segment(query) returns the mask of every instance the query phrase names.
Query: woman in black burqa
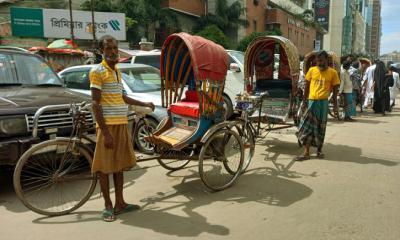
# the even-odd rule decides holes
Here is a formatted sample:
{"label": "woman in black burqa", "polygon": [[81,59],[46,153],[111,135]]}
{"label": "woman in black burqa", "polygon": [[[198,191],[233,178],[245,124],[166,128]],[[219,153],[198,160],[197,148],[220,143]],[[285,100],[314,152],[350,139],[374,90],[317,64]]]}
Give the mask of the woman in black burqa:
{"label": "woman in black burqa", "polygon": [[386,67],[382,61],[378,61],[380,62],[377,62],[376,68],[374,72],[374,98],[373,109],[375,113],[381,113],[385,116],[385,111],[389,111],[390,109],[390,101],[389,82],[390,80],[388,79]]}

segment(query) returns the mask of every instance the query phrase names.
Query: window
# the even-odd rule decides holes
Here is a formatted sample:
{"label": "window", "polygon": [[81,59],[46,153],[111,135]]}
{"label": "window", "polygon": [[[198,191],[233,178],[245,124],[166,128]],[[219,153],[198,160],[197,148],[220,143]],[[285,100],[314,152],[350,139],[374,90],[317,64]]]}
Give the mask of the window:
{"label": "window", "polygon": [[158,92],[161,90],[161,78],[158,70],[151,68],[123,68],[119,70],[122,72],[122,77],[125,82],[133,93]]}
{"label": "window", "polygon": [[63,74],[62,77],[63,78],[65,83],[68,88],[86,90],[90,90],[89,75],[89,70],[80,70],[82,71],[78,71],[68,72]]}
{"label": "window", "polygon": [[139,63],[149,65],[154,67],[158,69],[160,69],[160,56],[162,55],[138,55],[140,56],[136,56],[134,60],[134,63]]}
{"label": "window", "polygon": [[35,85],[52,85],[61,86],[62,84],[58,77],[51,69],[47,64],[37,57],[33,55],[17,54],[4,54],[0,53],[0,84]]}
{"label": "window", "polygon": [[253,20],[253,31],[256,32],[257,30],[257,21],[255,20]]}

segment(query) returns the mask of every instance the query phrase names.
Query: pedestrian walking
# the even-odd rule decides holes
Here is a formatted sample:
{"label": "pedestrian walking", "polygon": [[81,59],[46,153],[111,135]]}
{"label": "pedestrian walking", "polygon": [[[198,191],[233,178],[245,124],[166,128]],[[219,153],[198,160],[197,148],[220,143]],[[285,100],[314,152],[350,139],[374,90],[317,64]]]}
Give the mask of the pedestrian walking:
{"label": "pedestrian walking", "polygon": [[400,88],[400,78],[399,73],[396,72],[396,68],[394,66],[390,66],[389,71],[389,75],[392,75],[393,80],[393,84],[390,86],[390,106],[392,109],[395,105],[395,101]]}
{"label": "pedestrian walking", "polygon": [[354,111],[356,111],[356,106],[359,105],[360,105],[360,111],[363,112],[362,84],[362,79],[359,68],[360,68],[360,64],[359,61],[354,61],[351,66],[349,70],[350,78],[352,82],[353,90],[353,99]]}
{"label": "pedestrian walking", "polygon": [[389,111],[390,107],[390,103],[389,82],[386,69],[386,68],[383,62],[379,61],[376,63],[376,67],[374,71],[374,80],[373,84],[374,94],[373,109],[375,113],[382,113],[382,115],[385,115],[386,111]]}
{"label": "pedestrian walking", "polygon": [[[132,168],[136,163],[136,159],[133,150],[131,138],[127,128],[128,118],[128,105],[137,105],[149,107],[154,110],[154,103],[145,103],[129,98],[125,93],[121,79],[121,74],[116,65],[119,59],[118,50],[118,43],[116,39],[110,36],[103,36],[99,41],[99,49],[102,55],[103,60],[99,65],[90,72],[90,76],[93,111],[96,119],[97,141],[92,166],[92,173],[98,173],[101,191],[105,202],[105,208],[102,213],[102,217],[104,221],[110,222],[116,220],[115,215],[134,210],[140,207],[137,205],[126,203],[123,196],[123,171]],[[113,205],[110,195],[109,175],[113,175],[115,191],[115,205]]]}
{"label": "pedestrian walking", "polygon": [[[310,159],[310,147],[312,146],[317,148],[317,157],[324,158],[322,150],[325,136],[329,104],[328,103],[328,99],[332,90],[334,99],[336,99],[340,82],[338,74],[334,69],[328,66],[328,53],[325,51],[320,51],[317,56],[317,66],[310,68],[305,78],[306,82],[305,91],[302,108],[306,110],[304,116],[300,122],[298,136],[299,141],[304,147],[304,151],[302,155],[295,158],[296,161],[301,161]],[[334,101],[334,110],[337,115],[338,112],[337,102]]]}
{"label": "pedestrian walking", "polygon": [[355,115],[355,108],[353,104],[353,84],[350,78],[350,74],[349,72],[350,66],[350,62],[346,61],[342,64],[342,66],[340,76],[341,84],[340,82],[339,93],[344,97],[345,107],[345,121],[353,121],[355,120],[351,117]]}
{"label": "pedestrian walking", "polygon": [[364,101],[363,108],[366,109],[370,104],[373,100],[374,94],[373,81],[374,83],[374,73],[376,66],[376,62],[377,64],[378,60],[374,60],[374,64],[370,66],[367,68],[363,77],[364,97],[365,98]]}

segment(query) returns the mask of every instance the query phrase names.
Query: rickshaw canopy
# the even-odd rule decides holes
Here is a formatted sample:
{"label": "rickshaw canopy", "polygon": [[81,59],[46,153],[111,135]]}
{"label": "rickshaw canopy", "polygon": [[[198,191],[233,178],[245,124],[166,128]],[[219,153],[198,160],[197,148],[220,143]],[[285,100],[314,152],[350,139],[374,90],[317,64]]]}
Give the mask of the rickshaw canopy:
{"label": "rickshaw canopy", "polygon": [[265,54],[264,58],[272,58],[272,63],[273,61],[277,43],[280,46],[279,51],[280,59],[281,63],[287,64],[290,76],[297,75],[299,74],[300,64],[298,51],[296,47],[289,39],[279,36],[260,36],[254,40],[249,46],[246,51],[245,56],[245,74],[244,72],[245,79],[251,78],[255,73],[255,66],[258,58],[262,57],[261,54],[265,51],[271,55]]}
{"label": "rickshaw canopy", "polygon": [[[161,78],[165,79],[166,75],[173,71],[177,73],[181,71],[193,71],[193,77],[200,80],[209,79],[223,81],[226,77],[228,65],[228,56],[226,50],[221,46],[211,41],[198,36],[193,36],[186,33],[177,33],[169,36],[165,41],[162,48],[160,69],[161,73]],[[191,63],[192,68],[184,68]],[[189,53],[189,57],[185,56]],[[185,72],[181,75],[185,76]]]}

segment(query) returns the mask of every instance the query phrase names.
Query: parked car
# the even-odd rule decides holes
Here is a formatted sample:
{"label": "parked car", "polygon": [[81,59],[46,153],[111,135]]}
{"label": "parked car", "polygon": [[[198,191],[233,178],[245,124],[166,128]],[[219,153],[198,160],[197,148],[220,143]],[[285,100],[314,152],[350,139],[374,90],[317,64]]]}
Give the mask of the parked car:
{"label": "parked car", "polygon": [[152,51],[139,51],[134,55],[132,56],[131,61],[132,64],[142,64],[149,65],[158,69],[160,69],[160,58],[161,52],[158,50],[154,50]]}
{"label": "parked car", "polygon": [[[244,53],[240,51],[231,50],[227,50],[229,57],[229,65],[224,93],[224,103],[227,113],[227,118],[232,116],[236,102],[236,95],[244,90]],[[159,69],[160,67],[160,61],[161,51],[150,51],[148,52],[144,51],[140,51],[133,56],[131,60],[132,63],[138,63],[150,65]]]}
{"label": "parked car", "polygon": [[[167,110],[161,106],[161,82],[159,70],[151,66],[140,64],[128,64],[122,63],[117,65],[122,73],[122,81],[125,90],[130,97],[142,101],[153,102],[156,107],[154,112],[148,115],[147,118],[152,129],[156,128],[161,120],[167,116]],[[96,67],[98,65],[82,65],[68,68],[60,72],[59,75],[64,81],[67,87],[73,90],[90,96],[91,93],[90,88],[89,74],[92,68]],[[139,125],[138,133],[133,136],[137,147],[140,151],[149,154],[153,152],[153,147],[143,140],[146,135],[148,130],[144,127],[144,123],[142,121]]]}
{"label": "parked car", "polygon": [[[37,137],[33,132],[33,116],[39,108],[49,105],[68,104],[74,102],[78,103],[91,100],[86,95],[75,92],[65,88],[61,79],[53,71],[42,58],[31,53],[18,50],[6,49],[0,49],[0,159],[0,165],[15,165],[22,154],[32,146],[30,145],[58,136],[69,136],[72,129],[72,117],[68,114],[68,109],[57,111],[47,112],[39,119]],[[93,123],[91,113],[86,119],[88,122]]]}

